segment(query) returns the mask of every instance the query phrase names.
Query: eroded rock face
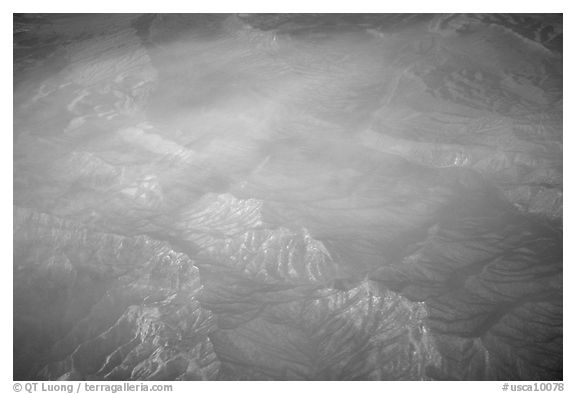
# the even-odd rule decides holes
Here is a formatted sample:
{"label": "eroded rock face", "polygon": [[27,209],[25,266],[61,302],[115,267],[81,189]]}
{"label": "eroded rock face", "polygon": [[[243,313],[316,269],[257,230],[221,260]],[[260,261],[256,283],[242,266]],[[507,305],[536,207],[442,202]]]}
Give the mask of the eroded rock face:
{"label": "eroded rock face", "polygon": [[444,379],[562,379],[562,17],[554,15],[307,15],[16,15],[14,30],[14,379],[207,380]]}

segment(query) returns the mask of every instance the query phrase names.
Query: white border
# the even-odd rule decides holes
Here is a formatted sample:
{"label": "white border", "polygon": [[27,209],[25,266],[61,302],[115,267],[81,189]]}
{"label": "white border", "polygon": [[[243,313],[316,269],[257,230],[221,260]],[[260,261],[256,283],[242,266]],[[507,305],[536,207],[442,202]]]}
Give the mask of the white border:
{"label": "white border", "polygon": [[[566,50],[564,54],[567,73],[564,77],[564,90],[567,112],[564,122],[565,172],[564,186],[566,198],[564,205],[565,269],[564,306],[564,372],[566,392],[576,392],[573,366],[574,342],[572,333],[576,333],[574,322],[574,309],[570,301],[576,299],[571,280],[574,276],[574,244],[576,240],[572,228],[574,224],[574,182],[571,176],[576,166],[571,150],[574,145],[574,122],[571,116],[573,109],[572,91],[575,83],[570,71],[574,70],[574,52],[572,5],[569,1],[511,2],[484,0],[472,4],[462,1],[380,1],[353,0],[342,2],[295,0],[280,2],[257,0],[231,1],[172,1],[162,0],[149,3],[105,0],[85,2],[81,1],[51,1],[27,0],[4,3],[1,24],[3,31],[2,37],[6,55],[12,46],[12,12],[182,12],[202,13],[215,12],[436,12],[449,12],[471,10],[475,12],[564,12],[564,38]],[[272,383],[252,382],[203,382],[193,383],[174,382],[175,392],[208,392],[219,391],[234,392],[241,391],[274,393],[312,390],[316,391],[339,390],[347,392],[357,390],[369,390],[376,393],[399,392],[406,390],[417,392],[424,389],[426,393],[487,393],[500,392],[501,382],[333,382],[276,382]],[[5,122],[2,135],[2,173],[6,190],[3,194],[2,213],[2,256],[4,261],[0,263],[2,282],[1,295],[4,324],[0,325],[1,338],[5,338],[0,364],[0,392],[12,392],[12,232],[12,203],[10,193],[12,186],[12,97],[8,97],[12,76],[11,62],[4,60],[2,76],[5,88],[2,118]]]}

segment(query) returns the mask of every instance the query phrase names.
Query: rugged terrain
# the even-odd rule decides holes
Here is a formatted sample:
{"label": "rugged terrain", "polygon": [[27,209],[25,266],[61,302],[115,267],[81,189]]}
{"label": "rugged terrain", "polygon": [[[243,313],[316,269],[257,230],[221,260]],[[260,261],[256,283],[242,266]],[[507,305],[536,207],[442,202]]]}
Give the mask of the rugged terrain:
{"label": "rugged terrain", "polygon": [[207,380],[540,380],[562,379],[562,17],[558,15],[221,15],[50,15],[14,16],[14,379]]}

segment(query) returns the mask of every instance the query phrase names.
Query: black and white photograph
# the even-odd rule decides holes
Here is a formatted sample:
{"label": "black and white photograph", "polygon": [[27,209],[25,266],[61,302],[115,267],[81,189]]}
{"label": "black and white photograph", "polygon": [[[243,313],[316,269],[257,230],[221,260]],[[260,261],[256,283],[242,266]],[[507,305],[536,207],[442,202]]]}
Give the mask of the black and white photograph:
{"label": "black and white photograph", "polygon": [[11,382],[8,391],[38,392],[59,391],[89,392],[89,386],[62,382],[274,381],[497,381],[493,391],[564,391],[563,222],[563,13],[19,13],[13,12],[12,235],[12,305],[12,378],[14,382],[42,382],[33,387]]}

